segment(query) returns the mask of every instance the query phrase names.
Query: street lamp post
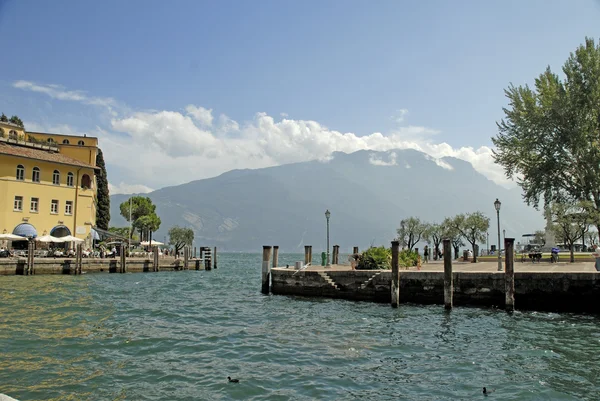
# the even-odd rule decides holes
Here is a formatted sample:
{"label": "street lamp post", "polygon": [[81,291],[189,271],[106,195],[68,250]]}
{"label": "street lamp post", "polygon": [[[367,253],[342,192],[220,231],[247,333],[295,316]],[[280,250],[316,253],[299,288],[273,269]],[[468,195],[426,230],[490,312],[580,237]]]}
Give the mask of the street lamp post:
{"label": "street lamp post", "polygon": [[502,264],[501,253],[500,248],[501,250],[500,239],[500,231],[499,212],[501,207],[501,203],[497,198],[495,202],[494,201],[494,206],[497,212],[497,216],[498,234],[498,251],[497,249],[498,255],[498,271],[502,271]]}
{"label": "street lamp post", "polygon": [[487,232],[486,235],[486,255],[489,255],[489,232]]}
{"label": "street lamp post", "polygon": [[331,267],[330,262],[330,258],[329,239],[329,221],[331,213],[330,213],[328,209],[327,209],[325,213],[326,218],[327,222],[327,249],[326,256],[327,258],[326,267]]}

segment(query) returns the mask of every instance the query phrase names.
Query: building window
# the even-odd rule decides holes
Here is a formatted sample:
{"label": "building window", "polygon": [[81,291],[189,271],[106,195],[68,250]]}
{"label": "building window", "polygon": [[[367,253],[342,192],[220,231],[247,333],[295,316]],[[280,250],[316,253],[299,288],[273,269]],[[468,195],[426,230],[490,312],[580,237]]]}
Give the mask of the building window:
{"label": "building window", "polygon": [[52,181],[54,185],[59,185],[60,183],[60,172],[58,170],[54,170],[53,175],[53,181]]}
{"label": "building window", "polygon": [[69,172],[67,175],[67,186],[72,187],[74,186],[74,177],[73,173]]}
{"label": "building window", "polygon": [[54,139],[52,138],[48,138],[47,141],[49,143],[54,143]]}
{"label": "building window", "polygon": [[88,189],[91,188],[91,180],[89,176],[90,175],[84,174],[82,177],[81,183],[81,187],[84,189]]}
{"label": "building window", "polygon": [[68,145],[70,143],[68,139],[64,139],[62,142],[63,144],[67,144]]}
{"label": "building window", "polygon": [[9,139],[16,140],[18,139],[18,135],[16,131],[12,130],[9,133]]}
{"label": "building window", "polygon": [[38,167],[34,167],[32,173],[32,182],[40,182],[40,170]]}
{"label": "building window", "polygon": [[79,140],[78,143],[79,146],[84,146],[85,145],[83,140]]}
{"label": "building window", "polygon": [[65,214],[68,215],[72,215],[72,210],[73,202],[71,201],[66,201],[65,210]]}
{"label": "building window", "polygon": [[23,165],[18,165],[16,171],[16,179],[19,180],[23,181],[24,179],[25,170]]}
{"label": "building window", "polygon": [[30,209],[31,212],[36,212],[36,214],[39,210],[38,211],[39,198],[33,198],[32,196],[31,200]]}
{"label": "building window", "polygon": [[58,214],[58,210],[59,202],[58,200],[52,200],[51,203],[51,214]]}
{"label": "building window", "polygon": [[15,196],[14,203],[14,211],[22,211],[23,197],[21,196]]}

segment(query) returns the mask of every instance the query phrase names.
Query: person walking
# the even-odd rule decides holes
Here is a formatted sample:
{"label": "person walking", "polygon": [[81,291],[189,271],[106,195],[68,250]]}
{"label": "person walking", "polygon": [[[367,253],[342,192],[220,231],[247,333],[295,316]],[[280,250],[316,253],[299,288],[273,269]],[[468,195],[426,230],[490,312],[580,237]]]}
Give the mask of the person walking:
{"label": "person walking", "polygon": [[424,263],[428,263],[429,250],[427,245],[425,245],[424,248]]}

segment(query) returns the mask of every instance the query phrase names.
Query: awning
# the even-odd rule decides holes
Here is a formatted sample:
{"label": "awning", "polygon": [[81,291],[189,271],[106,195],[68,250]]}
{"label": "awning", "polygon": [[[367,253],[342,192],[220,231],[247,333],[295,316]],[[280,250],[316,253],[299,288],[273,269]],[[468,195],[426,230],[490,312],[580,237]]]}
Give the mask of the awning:
{"label": "awning", "polygon": [[[113,232],[101,229],[97,227],[92,227],[93,231],[94,229],[101,240],[114,239],[119,240],[123,242],[129,242],[129,239],[127,237],[119,235]],[[133,244],[137,244],[140,242],[131,240],[130,243]]]}
{"label": "awning", "polygon": [[93,228],[92,227],[91,232],[92,240],[100,240],[100,237],[97,231]]}
{"label": "awning", "polygon": [[33,237],[33,238],[37,237],[37,232],[35,228],[35,227],[30,224],[26,223],[23,223],[16,226],[13,231],[13,234],[23,237]]}

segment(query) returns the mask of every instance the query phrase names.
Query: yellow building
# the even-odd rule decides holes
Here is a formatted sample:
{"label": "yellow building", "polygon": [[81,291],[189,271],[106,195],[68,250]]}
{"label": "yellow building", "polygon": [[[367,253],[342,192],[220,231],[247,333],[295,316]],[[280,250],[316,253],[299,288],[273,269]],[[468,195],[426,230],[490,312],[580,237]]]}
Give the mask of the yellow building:
{"label": "yellow building", "polygon": [[33,237],[48,234],[58,237],[72,235],[85,240],[89,246],[96,220],[97,195],[96,174],[96,158],[98,147],[98,139],[93,137],[64,135],[36,132],[26,132],[23,128],[10,123],[0,122],[0,232]]}

